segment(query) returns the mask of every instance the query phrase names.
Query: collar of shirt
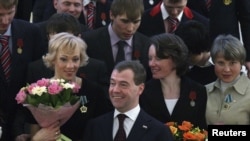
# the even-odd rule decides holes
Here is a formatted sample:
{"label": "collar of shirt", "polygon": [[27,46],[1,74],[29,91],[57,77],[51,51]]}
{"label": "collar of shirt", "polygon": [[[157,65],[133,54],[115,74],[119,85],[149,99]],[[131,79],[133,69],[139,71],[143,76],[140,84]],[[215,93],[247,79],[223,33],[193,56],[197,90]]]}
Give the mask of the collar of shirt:
{"label": "collar of shirt", "polygon": [[[124,113],[121,114],[124,114],[132,120],[135,121],[138,116],[140,111],[140,108],[139,103],[136,107]],[[120,112],[116,109],[115,108],[114,117],[115,119],[117,115],[121,113],[122,112]]]}
{"label": "collar of shirt", "polygon": [[[162,2],[160,7],[162,15],[163,20],[164,20],[168,19],[166,18],[169,17],[169,14],[168,14],[166,9],[165,8],[164,3]],[[183,9],[182,11],[177,17],[178,21],[182,21],[181,20],[183,13]]]}
{"label": "collar of shirt", "polygon": [[[113,30],[112,28],[112,24],[110,23],[108,27],[108,30],[110,37],[111,42],[111,46],[115,46],[116,43],[121,40]],[[131,47],[132,47],[132,38],[128,39],[130,40],[125,40],[127,44]]]}
{"label": "collar of shirt", "polygon": [[8,27],[7,31],[3,34],[0,34],[0,35],[4,35],[11,36],[11,23]]}

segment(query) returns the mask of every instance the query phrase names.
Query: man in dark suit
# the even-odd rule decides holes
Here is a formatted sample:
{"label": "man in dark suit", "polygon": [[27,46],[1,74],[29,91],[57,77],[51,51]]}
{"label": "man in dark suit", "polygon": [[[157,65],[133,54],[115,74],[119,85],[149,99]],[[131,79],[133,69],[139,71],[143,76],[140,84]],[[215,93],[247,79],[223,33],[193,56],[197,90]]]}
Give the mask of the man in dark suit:
{"label": "man in dark suit", "polygon": [[[88,45],[87,52],[90,57],[102,60],[106,63],[108,70],[109,75],[110,75],[116,62],[118,51],[118,41],[124,41],[125,46],[123,46],[123,52],[124,60],[139,60],[144,66],[148,70],[148,74],[150,74],[148,63],[148,49],[151,44],[150,39],[143,34],[136,32],[140,24],[141,18],[142,13],[143,15],[144,8],[142,0],[113,0],[110,13],[111,22],[108,26],[86,32],[83,36],[83,38]],[[147,75],[150,76],[152,75]]]}
{"label": "man in dark suit", "polygon": [[170,28],[171,24],[172,23],[168,22],[169,17],[170,19],[174,19],[176,21],[176,25],[175,30],[179,27],[178,26],[186,21],[191,20],[196,20],[202,23],[209,29],[209,19],[204,16],[187,7],[187,0],[163,0],[163,1],[159,3],[154,7],[150,9],[149,9],[143,14],[141,24],[138,30],[140,32],[150,37],[154,35],[160,34],[162,33],[169,32],[174,33],[174,31],[169,31],[169,26]]}
{"label": "man in dark suit", "polygon": [[210,27],[210,31],[211,39],[213,40],[220,34],[230,34],[238,38],[240,38],[240,33],[242,36],[242,40],[244,44],[244,46],[247,52],[246,65],[246,67],[248,71],[248,76],[250,79],[250,7],[250,1],[248,0],[209,0],[211,1],[211,5],[209,9]]}
{"label": "man in dark suit", "polygon": [[[89,2],[94,2],[95,8],[94,25],[94,29],[108,25],[110,23],[109,12],[110,8],[111,0],[84,0],[82,6],[83,4],[82,11],[78,17],[77,17],[81,24],[87,25],[87,11]],[[43,20],[47,20],[51,15],[57,11],[57,7],[63,4],[63,2],[70,1],[68,0],[50,0],[47,5],[44,16],[45,19]]]}
{"label": "man in dark suit", "polygon": [[[144,89],[144,83],[146,79],[146,72],[142,64],[137,61],[122,61],[117,64],[114,69],[111,75],[110,79],[111,83],[109,89],[109,95],[112,103],[115,108],[115,110],[106,114],[102,115],[91,121],[89,123],[86,129],[86,131],[83,137],[85,141],[116,141],[117,136],[120,131],[123,131],[123,139],[127,141],[173,141],[173,137],[169,127],[160,122],[149,115],[140,108],[139,103],[139,98]],[[125,116],[125,120],[121,122],[119,117],[122,115]]]}
{"label": "man in dark suit", "polygon": [[[14,16],[16,12],[16,7],[19,0],[9,0],[5,1],[0,1],[0,17],[0,36],[8,36],[8,51],[9,49],[11,58],[10,73],[10,77],[9,81],[6,79],[2,63],[0,63],[0,106],[4,113],[7,117],[7,132],[7,136],[10,137],[11,131],[11,125],[14,119],[14,115],[18,106],[15,100],[16,95],[20,89],[22,87],[26,85],[26,79],[27,67],[30,61],[34,61],[40,58],[45,51],[41,38],[41,34],[38,28],[30,23],[26,21],[14,19]],[[1,43],[0,48],[0,52],[2,52],[3,47]],[[10,138],[6,138],[7,141],[11,140]]]}

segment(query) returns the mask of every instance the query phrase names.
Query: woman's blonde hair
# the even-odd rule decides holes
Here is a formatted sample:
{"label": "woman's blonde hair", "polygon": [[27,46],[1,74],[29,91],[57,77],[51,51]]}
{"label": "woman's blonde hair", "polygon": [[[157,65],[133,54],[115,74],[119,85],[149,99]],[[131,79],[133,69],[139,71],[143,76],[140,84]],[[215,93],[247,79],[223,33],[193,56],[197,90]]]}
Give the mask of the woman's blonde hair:
{"label": "woman's blonde hair", "polygon": [[57,53],[61,50],[73,51],[77,48],[81,49],[80,50],[80,66],[85,66],[88,62],[89,57],[88,56],[86,53],[87,45],[84,40],[79,37],[73,35],[73,34],[66,32],[62,32],[52,36],[52,37],[49,41],[48,53],[42,57],[45,64],[48,68],[54,69],[54,66],[53,61],[55,60]]}

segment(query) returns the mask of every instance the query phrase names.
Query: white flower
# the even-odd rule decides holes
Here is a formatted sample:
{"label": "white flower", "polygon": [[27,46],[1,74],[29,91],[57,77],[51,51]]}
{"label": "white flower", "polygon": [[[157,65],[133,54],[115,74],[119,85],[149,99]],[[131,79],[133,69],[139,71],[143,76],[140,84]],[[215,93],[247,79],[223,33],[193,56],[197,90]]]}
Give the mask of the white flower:
{"label": "white flower", "polygon": [[60,85],[62,85],[64,89],[73,89],[74,87],[74,85],[69,83],[63,83]]}
{"label": "white flower", "polygon": [[34,87],[33,86],[32,93],[32,94],[41,96],[43,93],[47,93],[47,90],[45,86],[40,87],[38,86]]}

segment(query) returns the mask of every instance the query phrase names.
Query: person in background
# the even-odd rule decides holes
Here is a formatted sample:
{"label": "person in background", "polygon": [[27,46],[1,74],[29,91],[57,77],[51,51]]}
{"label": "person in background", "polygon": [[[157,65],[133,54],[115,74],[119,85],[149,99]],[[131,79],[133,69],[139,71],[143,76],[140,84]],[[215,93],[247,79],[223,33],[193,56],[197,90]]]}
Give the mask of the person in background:
{"label": "person in background", "polygon": [[149,65],[151,69],[152,75],[152,79],[146,82],[144,91],[140,98],[140,105],[146,112],[160,121],[164,123],[171,122],[176,122],[180,124],[184,121],[189,121],[196,127],[207,130],[207,126],[206,122],[205,115],[207,96],[205,86],[202,85],[192,80],[185,76],[185,74],[188,69],[188,49],[184,42],[181,38],[174,34],[168,33],[161,33],[163,34],[156,35],[152,37],[153,44],[150,46],[148,54],[149,58]]}
{"label": "person in background", "polygon": [[0,38],[1,42],[0,47],[0,59],[5,60],[6,64],[0,61],[0,108],[6,116],[6,123],[7,141],[11,141],[11,133],[12,135],[11,129],[15,114],[18,106],[15,100],[16,95],[22,86],[26,85],[26,81],[27,67],[29,63],[38,59],[45,53],[45,49],[43,45],[42,36],[39,30],[36,26],[32,24],[27,21],[16,19],[14,19],[18,2],[18,0],[0,0]]}
{"label": "person in background", "polygon": [[[113,0],[84,0],[82,6],[83,9],[82,10],[78,19],[80,22],[81,23],[85,25],[88,25],[88,19],[87,21],[88,14],[88,10],[92,9],[89,4],[92,3],[94,4],[94,19],[93,24],[92,22],[93,27],[90,27],[88,26],[89,29],[95,29],[108,25],[110,22],[109,13],[111,2]],[[60,6],[64,6],[62,4],[66,2],[72,2],[76,0],[62,0],[64,1],[58,0],[50,0],[47,5],[44,18],[47,19],[56,12],[58,8],[57,7],[56,5]],[[65,5],[64,7],[66,7]]]}
{"label": "person in background", "polygon": [[245,73],[241,72],[241,68],[245,63],[246,56],[246,52],[244,47],[242,43],[238,38],[229,34],[227,35],[219,35],[214,41],[211,51],[211,56],[214,63],[215,67],[214,71],[217,76],[217,80],[207,85],[206,84],[208,100],[207,98],[206,116],[207,124],[210,125],[220,124],[221,125],[250,125],[250,108],[249,110],[250,102],[249,104],[250,96],[250,83],[249,79]]}
{"label": "person in background", "polygon": [[189,0],[162,0],[162,2],[160,2],[154,7],[145,11],[142,17],[141,24],[138,30],[138,31],[147,36],[151,37],[151,36],[163,33],[174,33],[176,29],[178,29],[179,25],[189,20],[196,20],[202,23],[206,26],[207,29],[209,29],[209,19],[204,16],[193,10],[188,7],[187,6],[187,1]]}
{"label": "person in background", "polygon": [[86,32],[82,38],[87,42],[88,46],[87,52],[90,57],[102,60],[106,63],[108,70],[109,77],[112,71],[115,64],[121,60],[139,60],[143,64],[146,69],[149,77],[150,74],[147,61],[148,59],[147,53],[150,45],[150,39],[144,35],[138,32],[137,31],[141,21],[141,17],[143,13],[144,9],[143,2],[142,0],[113,0],[111,7],[110,14],[111,22],[108,26]]}
{"label": "person in background", "polygon": [[230,34],[237,38],[242,40],[247,53],[246,62],[245,66],[248,71],[248,76],[250,79],[250,39],[249,41],[250,33],[250,1],[248,0],[209,0],[211,6],[209,7],[210,31],[209,30],[212,41],[213,40],[219,35],[222,34]]}
{"label": "person in background", "polygon": [[189,61],[190,67],[189,65],[189,70],[186,74],[187,76],[203,85],[205,85],[212,82],[216,80],[217,78],[214,71],[214,65],[211,58],[210,54],[210,50],[212,45],[212,41],[210,41],[209,31],[207,29],[203,24],[199,22],[194,20],[190,20],[181,25],[180,26],[176,31],[175,34],[182,38],[182,39],[187,46],[188,47],[189,55],[188,59]]}
{"label": "person in background", "polygon": [[87,107],[87,111],[85,113],[78,109],[75,112],[66,123],[59,127],[57,122],[48,127],[39,129],[41,128],[39,126],[34,119],[34,121],[30,120],[31,126],[31,140],[54,140],[59,138],[61,133],[69,138],[74,141],[81,141],[83,132],[87,123],[91,119],[101,115],[113,109],[110,104],[108,100],[105,96],[103,89],[98,85],[86,79],[76,76],[79,67],[87,65],[88,61],[88,57],[86,51],[87,46],[85,42],[79,37],[73,35],[73,34],[65,32],[61,32],[56,34],[52,36],[49,42],[49,50],[47,54],[43,56],[43,60],[46,66],[54,70],[54,76],[52,76],[52,79],[63,79],[67,81],[71,81],[76,83],[80,85],[81,89],[77,94],[79,96],[85,96],[88,102],[85,106]]}
{"label": "person in background", "polygon": [[[146,72],[143,65],[137,61],[130,61],[126,61],[122,61],[117,64],[112,72],[110,79],[109,95],[112,103],[116,110],[100,116],[90,121],[86,129],[83,140],[88,141],[118,141],[116,135],[119,133],[120,129],[125,129],[125,134],[123,137],[124,140],[143,141],[173,141],[173,137],[169,127],[165,125],[149,115],[140,107],[139,102],[139,98],[142,93],[144,89],[144,83],[146,79]],[[121,116],[125,116],[125,120],[121,122],[119,121]],[[121,126],[123,123],[123,127]]]}

